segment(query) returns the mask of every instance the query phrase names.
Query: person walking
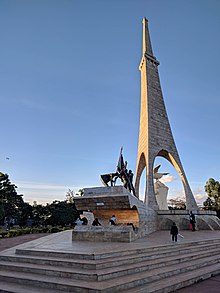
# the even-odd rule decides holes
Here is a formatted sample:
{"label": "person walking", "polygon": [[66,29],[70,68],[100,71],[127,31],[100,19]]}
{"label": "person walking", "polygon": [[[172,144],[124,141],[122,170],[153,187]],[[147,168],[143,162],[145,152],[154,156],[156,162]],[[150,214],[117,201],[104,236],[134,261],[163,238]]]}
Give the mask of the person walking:
{"label": "person walking", "polygon": [[177,242],[178,229],[175,222],[173,222],[173,225],[171,227],[170,233],[172,236],[172,241],[175,242],[173,241]]}

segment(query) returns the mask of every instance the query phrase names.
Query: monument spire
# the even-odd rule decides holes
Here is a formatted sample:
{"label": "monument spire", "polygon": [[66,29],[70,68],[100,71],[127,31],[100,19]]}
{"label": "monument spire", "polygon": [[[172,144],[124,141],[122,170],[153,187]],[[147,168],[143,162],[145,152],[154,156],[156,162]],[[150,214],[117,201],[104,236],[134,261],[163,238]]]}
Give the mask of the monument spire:
{"label": "monument spire", "polygon": [[141,72],[141,92],[140,115],[140,119],[139,138],[135,185],[136,195],[139,195],[140,178],[145,167],[146,167],[146,180],[145,201],[146,205],[156,210],[158,207],[155,195],[153,181],[153,167],[154,161],[157,156],[165,157],[175,168],[179,174],[183,184],[186,198],[186,205],[187,209],[192,210],[198,209],[197,205],[194,198],[181,163],[180,159],[174,140],[168,118],[165,106],[159,78],[158,67],[159,63],[153,54],[148,26],[148,22],[146,18],[143,18],[143,54],[139,69]]}
{"label": "monument spire", "polygon": [[143,42],[142,46],[143,44],[142,51],[143,55],[147,54],[151,56],[153,56],[153,54],[150,38],[148,26],[148,21],[145,16],[142,21],[143,25],[143,36],[142,38]]}

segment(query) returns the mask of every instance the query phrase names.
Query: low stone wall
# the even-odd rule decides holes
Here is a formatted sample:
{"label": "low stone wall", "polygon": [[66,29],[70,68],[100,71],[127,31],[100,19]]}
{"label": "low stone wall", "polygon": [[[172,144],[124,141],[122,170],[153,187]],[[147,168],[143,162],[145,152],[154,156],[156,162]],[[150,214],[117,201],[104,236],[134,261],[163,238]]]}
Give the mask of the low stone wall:
{"label": "low stone wall", "polygon": [[[158,219],[158,229],[161,230],[169,230],[171,227],[173,222],[175,222],[177,226],[180,230],[189,230],[190,228],[189,211],[187,210],[168,210],[164,211],[160,210],[162,211],[157,211]],[[216,216],[216,212],[210,211],[193,211],[195,215],[196,219],[196,229],[199,230],[220,230],[220,219]]]}
{"label": "low stone wall", "polygon": [[73,231],[72,234],[72,240],[75,241],[85,241],[104,242],[129,242],[133,241],[138,238],[131,226],[76,226]]}

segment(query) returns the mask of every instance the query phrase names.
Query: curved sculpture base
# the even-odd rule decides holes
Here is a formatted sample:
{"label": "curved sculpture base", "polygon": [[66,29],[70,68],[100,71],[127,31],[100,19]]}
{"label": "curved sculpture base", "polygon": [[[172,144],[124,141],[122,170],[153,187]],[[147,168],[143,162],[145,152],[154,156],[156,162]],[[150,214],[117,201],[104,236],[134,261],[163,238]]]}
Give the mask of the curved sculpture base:
{"label": "curved sculpture base", "polygon": [[[98,218],[102,225],[101,227],[95,227],[87,226],[86,228],[79,226],[74,229],[73,235],[73,239],[76,240],[82,239],[92,241],[109,241],[110,237],[114,241],[125,242],[129,242],[139,238],[141,238],[157,230],[157,215],[155,211],[146,206],[143,202],[133,195],[126,189],[122,186],[117,186],[113,187],[106,187],[86,188],[84,191],[84,196],[74,198],[74,200],[77,210],[81,212],[91,210],[95,218]],[[109,220],[113,214],[116,216],[117,222],[117,226],[109,226]],[[121,228],[123,232],[119,233],[118,232]],[[129,224],[134,225],[134,229]]]}

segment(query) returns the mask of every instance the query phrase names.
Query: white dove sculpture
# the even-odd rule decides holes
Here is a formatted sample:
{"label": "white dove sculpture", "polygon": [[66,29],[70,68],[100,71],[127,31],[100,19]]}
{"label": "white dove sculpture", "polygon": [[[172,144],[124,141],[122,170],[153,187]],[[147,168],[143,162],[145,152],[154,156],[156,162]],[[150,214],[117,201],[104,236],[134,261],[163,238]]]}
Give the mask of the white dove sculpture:
{"label": "white dove sculpture", "polygon": [[153,178],[157,180],[161,179],[164,175],[168,175],[170,173],[158,173],[158,171],[161,166],[162,165],[157,165],[159,166],[155,167],[153,173],[154,171]]}

